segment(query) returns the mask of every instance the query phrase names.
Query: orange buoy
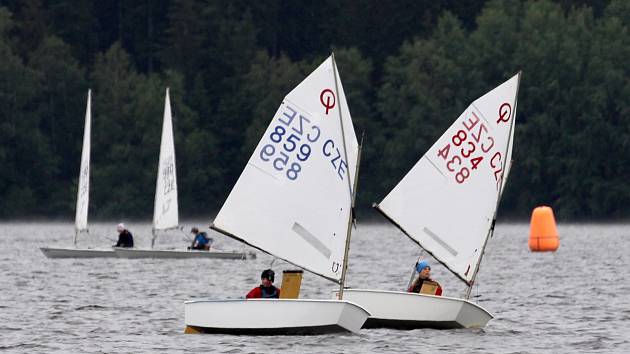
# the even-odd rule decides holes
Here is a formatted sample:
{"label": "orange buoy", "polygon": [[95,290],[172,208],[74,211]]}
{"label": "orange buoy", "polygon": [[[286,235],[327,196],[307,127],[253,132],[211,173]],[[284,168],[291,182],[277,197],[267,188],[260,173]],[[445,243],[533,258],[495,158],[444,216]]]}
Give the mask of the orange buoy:
{"label": "orange buoy", "polygon": [[542,206],[534,209],[532,213],[530,228],[529,246],[530,250],[534,252],[555,251],[559,248],[559,239],[555,220],[552,209],[547,206]]}

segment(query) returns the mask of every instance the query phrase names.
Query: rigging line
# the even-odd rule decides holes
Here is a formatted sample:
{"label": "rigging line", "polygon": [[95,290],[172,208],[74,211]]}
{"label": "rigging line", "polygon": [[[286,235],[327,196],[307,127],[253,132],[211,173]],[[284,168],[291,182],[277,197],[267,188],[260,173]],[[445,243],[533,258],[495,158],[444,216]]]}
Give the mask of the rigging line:
{"label": "rigging line", "polygon": [[[340,281],[340,285],[339,300],[343,299],[343,291],[345,283],[345,278],[347,270],[348,262],[348,258],[350,243],[352,226],[354,219],[353,220],[354,212],[354,199],[353,197],[352,205],[349,216],[348,221],[346,244],[344,255],[344,259],[342,269],[342,275]],[[355,170],[354,186],[355,192],[358,182],[358,172],[360,167],[360,163],[362,150],[362,145],[359,145],[358,150],[357,162]],[[363,138],[360,143],[363,144]]]}
{"label": "rigging line", "polygon": [[96,234],[95,236],[99,238],[104,238],[112,242],[117,242],[117,240],[116,240],[104,235],[100,235]]}
{"label": "rigging line", "polygon": [[414,280],[416,272],[416,269],[419,262],[422,257],[423,253],[422,249],[421,248],[417,261],[416,261],[412,271],[410,279],[408,283],[407,288],[408,289],[410,288]]}

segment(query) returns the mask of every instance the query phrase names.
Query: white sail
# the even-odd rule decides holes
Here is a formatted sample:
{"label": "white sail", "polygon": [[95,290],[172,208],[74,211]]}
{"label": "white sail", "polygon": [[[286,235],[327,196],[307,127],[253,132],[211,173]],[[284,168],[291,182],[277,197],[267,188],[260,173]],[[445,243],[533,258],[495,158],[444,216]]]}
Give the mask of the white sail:
{"label": "white sail", "polygon": [[175,155],[171,110],[169,92],[168,87],[166,92],[161,142],[155,196],[154,215],[153,226],[154,230],[163,230],[177,227],[179,223],[178,218],[178,203]]}
{"label": "white sail", "polygon": [[[355,174],[358,150],[358,145],[346,99],[333,58],[329,57],[301,83],[287,95],[277,111],[241,175],[214,221],[214,228],[273,255],[336,282],[340,282],[351,207],[351,187]],[[344,128],[346,149],[344,146],[340,118],[340,113]]]}
{"label": "white sail", "polygon": [[89,187],[90,165],[90,150],[91,142],[90,138],[91,132],[91,89],[88,93],[83,140],[79,179],[77,194],[77,198],[75,222],[75,232],[74,243],[76,246],[76,239],[78,234],[87,230],[87,225],[89,201]]}
{"label": "white sail", "polygon": [[511,143],[516,105],[516,96],[520,77],[519,73],[472,103],[425,154],[402,180],[385,198],[378,206],[379,210],[399,227],[412,239],[465,282],[470,283],[476,269],[495,214],[498,198],[503,186],[504,171],[508,168],[511,157]]}

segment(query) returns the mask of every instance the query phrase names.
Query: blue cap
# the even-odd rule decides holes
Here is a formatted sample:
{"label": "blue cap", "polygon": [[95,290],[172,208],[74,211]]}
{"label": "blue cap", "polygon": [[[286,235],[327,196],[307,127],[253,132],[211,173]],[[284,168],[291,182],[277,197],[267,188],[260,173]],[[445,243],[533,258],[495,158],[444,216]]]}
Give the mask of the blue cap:
{"label": "blue cap", "polygon": [[425,260],[422,261],[418,263],[417,262],[416,269],[418,273],[419,271],[419,273],[425,268],[429,267],[430,270],[430,266],[429,263]]}

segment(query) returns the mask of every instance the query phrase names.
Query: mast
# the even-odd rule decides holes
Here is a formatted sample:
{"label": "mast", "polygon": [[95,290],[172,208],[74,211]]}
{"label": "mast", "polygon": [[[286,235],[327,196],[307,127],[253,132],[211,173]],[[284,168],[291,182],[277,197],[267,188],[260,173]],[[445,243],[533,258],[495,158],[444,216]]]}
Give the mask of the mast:
{"label": "mast", "polygon": [[345,284],[345,279],[347,270],[350,242],[352,223],[354,219],[353,214],[354,216],[356,194],[356,190],[358,183],[358,176],[360,165],[360,161],[362,152],[363,138],[362,134],[361,142],[358,148],[358,153],[356,166],[355,171],[355,176],[353,184],[353,189],[355,192],[352,196],[352,203],[348,223],[346,243],[344,255],[344,259],[341,278],[340,283],[339,300],[343,299],[343,291]]}
{"label": "mast", "polygon": [[[351,208],[349,212],[346,241],[345,243],[344,258],[342,268],[342,273],[340,281],[339,300],[343,299],[343,293],[348,262],[348,255],[350,246],[352,219],[355,203],[355,190],[358,180],[358,172],[361,150],[361,146],[360,144],[355,171],[353,186],[350,182],[350,178],[346,178],[348,184],[349,194],[351,201]],[[334,80],[335,84],[335,90],[337,98],[340,103],[338,109],[339,118],[341,129],[342,141],[344,148],[344,157],[347,162],[348,160],[347,145],[346,143],[344,127],[341,110],[341,100],[339,100],[339,93],[337,71],[336,60],[335,62],[334,51],[331,55],[332,59]]]}
{"label": "mast", "polygon": [[502,166],[503,171],[501,181],[493,215],[493,217],[490,228],[484,241],[479,258],[470,281],[466,292],[466,299],[469,299],[483,256],[484,255],[488,240],[493,236],[496,220],[498,207],[500,202],[504,187],[506,183],[509,173],[505,175],[506,168],[508,161],[508,152],[512,143],[514,124],[516,118],[518,95],[518,91],[520,87],[520,83],[521,71],[519,71],[518,76],[517,86],[514,103],[514,115],[510,123],[509,136],[505,151],[505,161],[503,161]]}

